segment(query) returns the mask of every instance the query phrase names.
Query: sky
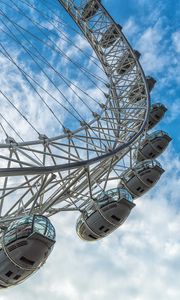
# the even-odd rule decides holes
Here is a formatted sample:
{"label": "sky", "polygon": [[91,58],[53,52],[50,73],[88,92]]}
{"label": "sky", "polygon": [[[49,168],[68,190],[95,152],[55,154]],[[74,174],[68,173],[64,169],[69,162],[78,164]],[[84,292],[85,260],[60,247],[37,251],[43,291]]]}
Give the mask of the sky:
{"label": "sky", "polygon": [[0,300],[12,299],[17,300],[29,300],[33,299],[56,300],[89,300],[93,299],[100,300],[120,299],[127,300],[180,300],[179,284],[180,280],[180,237],[179,233],[180,223],[180,207],[179,203],[180,187],[180,158],[179,153],[180,147],[179,139],[180,95],[179,91],[180,77],[180,30],[178,26],[180,14],[180,5],[178,1],[156,0],[147,1],[143,0],[107,0],[102,2],[116,21],[123,26],[123,31],[134,49],[138,50],[142,55],[140,61],[146,74],[154,77],[158,81],[152,93],[152,102],[161,102],[167,106],[168,111],[165,117],[156,128],[167,131],[173,140],[166,152],[161,156],[160,161],[166,171],[156,186],[148,193],[136,201],[136,206],[124,225],[105,239],[95,243],[87,243],[80,240],[77,236],[75,230],[75,225],[78,215],[70,212],[53,216],[52,221],[56,225],[57,241],[54,250],[44,266],[35,274],[21,285],[0,292]]}

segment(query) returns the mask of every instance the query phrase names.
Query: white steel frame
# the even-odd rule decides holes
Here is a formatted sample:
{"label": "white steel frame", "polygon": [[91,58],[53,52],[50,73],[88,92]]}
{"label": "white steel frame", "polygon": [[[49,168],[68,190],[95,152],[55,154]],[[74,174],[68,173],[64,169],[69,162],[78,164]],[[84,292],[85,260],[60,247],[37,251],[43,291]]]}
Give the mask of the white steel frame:
{"label": "white steel frame", "polygon": [[[122,171],[123,158],[128,157],[128,167],[133,165],[132,149],[138,145],[137,141],[145,131],[148,118],[150,103],[149,93],[144,73],[131,47],[120,29],[103,6],[99,3],[99,9],[95,16],[88,20],[82,19],[82,11],[89,0],[58,0],[80,28],[94,50],[100,62],[109,81],[108,87],[109,93],[105,95],[107,104],[99,104],[101,108],[101,114],[94,112],[92,121],[88,123],[81,123],[78,130],[71,131],[66,127],[64,134],[51,138],[41,134],[38,140],[18,143],[11,137],[7,138],[6,143],[0,145],[1,152],[0,157],[1,166],[0,171],[1,182],[0,209],[0,225],[2,229],[11,221],[25,214],[41,213],[49,216],[62,211],[81,210],[99,190],[106,189],[110,180],[117,179]],[[106,31],[113,23],[119,34],[114,43],[108,48],[102,48],[99,42]],[[131,53],[133,66],[127,73],[120,75],[116,72],[118,63],[127,52]],[[141,100],[137,102],[129,97],[136,85],[139,90],[138,96]],[[13,199],[10,208],[3,209],[8,198]]]}

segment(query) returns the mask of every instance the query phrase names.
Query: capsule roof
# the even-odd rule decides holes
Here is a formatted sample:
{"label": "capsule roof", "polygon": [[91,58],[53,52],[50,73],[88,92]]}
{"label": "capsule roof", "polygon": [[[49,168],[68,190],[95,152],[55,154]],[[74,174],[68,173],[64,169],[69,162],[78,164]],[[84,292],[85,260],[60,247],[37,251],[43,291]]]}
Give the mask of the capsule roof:
{"label": "capsule roof", "polygon": [[141,53],[138,51],[134,49],[135,50],[133,50],[135,55],[138,60],[139,60],[140,56],[141,58]]}
{"label": "capsule roof", "polygon": [[163,152],[167,147],[171,139],[167,133],[163,131],[156,131],[146,136],[144,140],[142,140],[138,149],[135,155],[137,161],[140,161],[148,159],[154,159],[156,158],[163,153]]}
{"label": "capsule roof", "polygon": [[55,240],[55,229],[48,218],[44,216],[40,215],[34,215],[32,216],[26,216],[14,221],[9,225],[4,234],[4,243],[7,244],[19,238],[27,236],[35,232],[48,238],[48,239]]}
{"label": "capsule roof", "polygon": [[152,160],[148,159],[150,160],[146,160],[142,162],[136,162],[136,163],[133,167],[126,169],[123,173],[122,171],[121,177],[124,177],[125,175],[133,170],[142,170],[146,168],[152,168],[157,166],[161,168],[162,168],[160,163],[156,160]]}
{"label": "capsule roof", "polygon": [[108,235],[117,228],[124,223],[130,213],[130,212],[135,205],[132,201],[132,196],[124,189],[117,188],[108,191],[104,193],[100,193],[96,198],[95,204],[91,204],[86,207],[84,211],[80,216],[77,221],[76,228],[77,233],[81,239],[88,241],[92,241],[97,240],[104,237]]}
{"label": "capsule roof", "polygon": [[134,199],[135,198],[142,195],[148,191],[149,189],[153,187],[160,178],[164,171],[160,164],[160,163],[155,160],[145,160],[145,161],[137,163],[136,164],[133,168],[129,168],[121,174],[121,176],[119,186],[122,187],[124,186],[132,195]]}
{"label": "capsule roof", "polygon": [[151,92],[155,85],[157,81],[152,77],[151,76],[147,76],[146,79],[149,90]]}
{"label": "capsule roof", "polygon": [[106,204],[111,200],[112,202],[112,200],[117,202],[121,201],[122,198],[132,202],[132,197],[128,192],[126,189],[120,188],[116,188],[101,192],[97,195],[96,199],[97,203],[101,208],[104,204]]}
{"label": "capsule roof", "polygon": [[151,105],[151,110],[154,110],[156,107],[156,109],[161,108],[165,111],[167,111],[167,109],[165,105],[161,103],[157,102],[159,103],[155,103]]}
{"label": "capsule roof", "polygon": [[167,109],[162,103],[154,103],[156,104],[152,104],[150,109],[149,120],[147,129],[149,130],[151,129],[158,124],[161,119],[163,118],[165,113],[166,113]]}

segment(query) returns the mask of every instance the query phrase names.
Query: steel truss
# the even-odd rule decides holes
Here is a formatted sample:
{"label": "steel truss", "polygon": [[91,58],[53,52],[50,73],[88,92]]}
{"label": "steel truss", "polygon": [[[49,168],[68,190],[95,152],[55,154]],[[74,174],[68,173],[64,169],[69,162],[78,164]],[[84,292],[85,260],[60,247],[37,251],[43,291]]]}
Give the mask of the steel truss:
{"label": "steel truss", "polygon": [[[138,147],[138,141],[144,133],[148,117],[150,103],[147,83],[142,69],[131,47],[123,34],[121,29],[114,21],[104,7],[100,3],[97,13],[90,19],[83,19],[83,9],[88,2],[87,0],[58,0],[80,28],[94,50],[103,68],[109,82],[107,86],[109,92],[105,94],[106,104],[100,104],[101,113],[94,112],[90,123],[81,122],[79,129],[74,131],[64,128],[64,134],[51,138],[40,134],[38,140],[17,143],[12,137],[7,137],[5,144],[0,144],[1,153],[0,158],[1,165],[0,172],[1,187],[0,206],[0,221],[2,230],[6,224],[24,214],[39,213],[49,216],[62,211],[68,211],[81,210],[100,190],[104,190],[114,182],[116,184],[121,173],[125,168],[133,165],[133,150]],[[115,28],[115,41],[110,47],[104,47],[101,42],[107,30],[112,24]],[[132,69],[122,75],[117,72],[117,66],[121,69],[120,61],[128,52],[131,56]],[[138,92],[138,101],[136,101],[137,94],[131,93],[135,87]]]}

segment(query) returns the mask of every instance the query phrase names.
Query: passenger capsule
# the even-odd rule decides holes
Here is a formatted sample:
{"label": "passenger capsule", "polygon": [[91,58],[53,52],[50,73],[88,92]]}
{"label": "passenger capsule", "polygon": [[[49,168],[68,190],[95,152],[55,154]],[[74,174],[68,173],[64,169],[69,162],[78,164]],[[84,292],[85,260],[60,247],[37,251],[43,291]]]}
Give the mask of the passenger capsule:
{"label": "passenger capsule", "polygon": [[[135,62],[134,57],[133,57],[131,52],[127,51],[122,57],[119,62],[116,70],[119,75],[122,75],[131,70],[132,70],[135,65]],[[134,54],[137,60],[138,59],[139,59],[141,55],[138,51],[134,50]]]}
{"label": "passenger capsule", "polygon": [[[132,88],[130,92],[129,99],[131,102],[135,103],[146,98],[146,94],[145,85],[142,81],[141,83],[136,83]],[[151,92],[156,82],[157,81],[153,78],[149,76],[147,76],[146,79],[147,84],[149,91],[150,92]]]}
{"label": "passenger capsule", "polygon": [[157,131],[147,136],[142,142],[139,148],[138,148],[136,157],[137,161],[140,161],[148,159],[154,159],[158,157],[159,155],[163,153],[163,152],[167,147],[170,141],[172,140],[166,132],[161,131]]}
{"label": "passenger capsule", "polygon": [[119,187],[123,187],[126,188],[133,197],[134,198],[141,196],[153,187],[160,178],[164,171],[159,162],[158,162],[154,160],[145,160],[145,161],[138,163],[132,168],[127,169],[122,175],[120,179]]}
{"label": "passenger capsule", "polygon": [[89,0],[85,6],[82,13],[82,18],[86,20],[90,19],[91,18],[96,14],[99,9],[99,8],[101,1],[102,0],[97,1],[93,0]]}
{"label": "passenger capsule", "polygon": [[151,76],[147,76],[146,78],[147,84],[149,91],[150,92],[151,92],[155,85],[157,81],[152,77]]}
{"label": "passenger capsule", "polygon": [[159,121],[163,118],[167,110],[167,109],[163,104],[159,103],[156,103],[152,105],[150,110],[148,126],[148,130],[152,129],[153,127],[157,125]]}
{"label": "passenger capsule", "polygon": [[44,264],[52,250],[55,243],[55,230],[49,219],[44,216],[38,215],[28,216],[19,219],[11,223],[5,231],[1,241],[0,258],[0,288],[6,288],[21,282],[42,266]]}
{"label": "passenger capsule", "polygon": [[116,24],[112,23],[114,24],[111,24],[107,30],[103,35],[100,41],[99,42],[100,46],[103,48],[107,48],[113,45],[116,40],[120,37],[120,32],[122,28],[120,25]]}
{"label": "passenger capsule", "polygon": [[77,221],[76,229],[77,233],[81,239],[88,241],[94,241],[107,236],[113,231],[123,224],[129,215],[132,209],[136,205],[132,201],[132,196],[124,189],[116,188],[100,194],[97,198],[95,204],[90,204],[80,216]]}

